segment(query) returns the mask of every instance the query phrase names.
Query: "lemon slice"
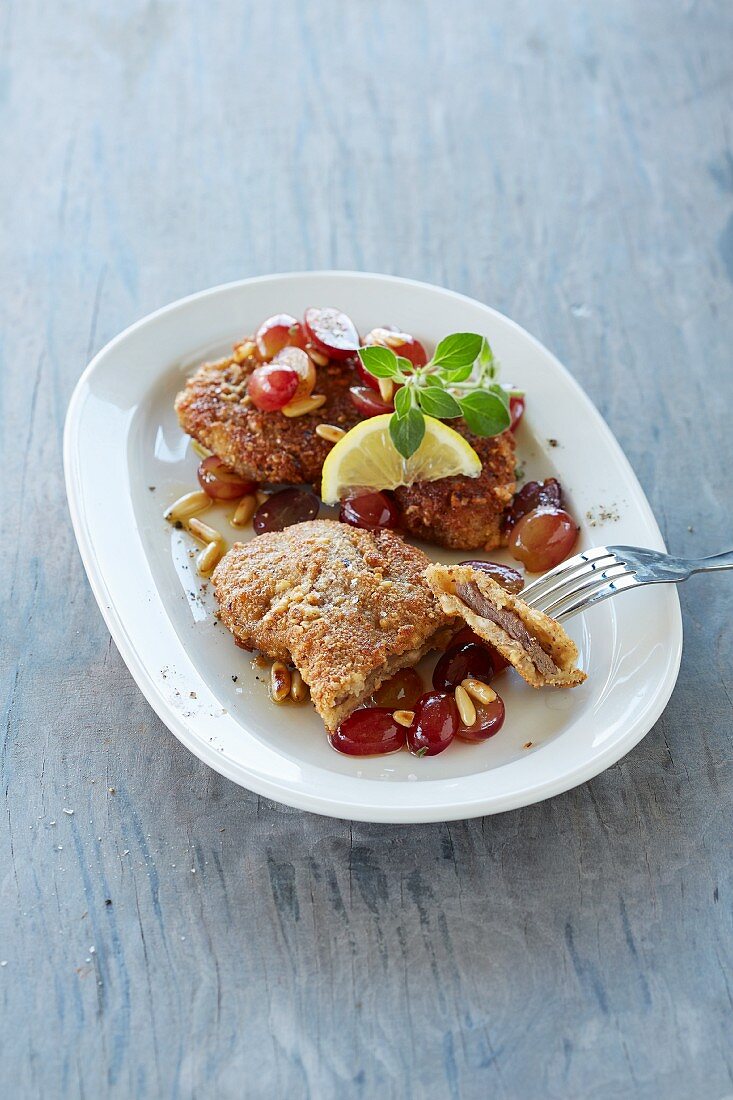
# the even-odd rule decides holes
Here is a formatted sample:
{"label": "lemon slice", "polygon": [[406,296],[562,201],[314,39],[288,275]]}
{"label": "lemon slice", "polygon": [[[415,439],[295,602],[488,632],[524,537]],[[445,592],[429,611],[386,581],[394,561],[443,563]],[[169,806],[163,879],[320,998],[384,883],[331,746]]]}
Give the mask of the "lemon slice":
{"label": "lemon slice", "polygon": [[335,504],[356,489],[378,491],[458,475],[477,477],[481,474],[481,462],[476,452],[460,434],[442,422],[431,417],[425,416],[426,431],[419,448],[409,459],[403,458],[394,446],[389,433],[390,413],[363,420],[349,431],[335,444],[323,465],[321,495],[326,504]]}

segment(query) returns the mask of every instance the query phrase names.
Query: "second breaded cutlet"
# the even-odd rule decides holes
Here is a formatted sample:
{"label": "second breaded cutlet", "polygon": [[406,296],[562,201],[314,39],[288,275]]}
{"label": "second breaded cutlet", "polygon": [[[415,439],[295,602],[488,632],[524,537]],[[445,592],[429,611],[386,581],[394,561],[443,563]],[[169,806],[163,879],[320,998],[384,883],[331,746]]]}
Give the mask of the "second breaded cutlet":
{"label": "second breaded cutlet", "polygon": [[462,420],[449,422],[472,446],[481,460],[482,470],[478,478],[458,476],[420,483],[395,490],[395,496],[401,510],[403,527],[410,535],[454,549],[467,550],[481,549],[489,551],[501,545],[504,540],[502,525],[504,514],[513,497],[516,488],[515,475],[516,456],[514,435],[510,430],[492,438],[479,437],[470,432]]}
{"label": "second breaded cutlet", "polygon": [[357,380],[352,370],[342,364],[330,364],[318,368],[315,392],[325,395],[327,401],[315,413],[289,418],[279,411],[262,411],[241,400],[246,397],[248,377],[261,362],[253,357],[240,363],[234,358],[227,358],[200,366],[176,398],[175,407],[183,430],[214,453],[231,469],[241,476],[260,483],[287,484],[319,483],[323,464],[333,444],[317,436],[315,429],[319,423],[331,424],[347,430],[359,421],[360,417],[349,396],[348,388]]}
{"label": "second breaded cutlet", "polygon": [[311,692],[312,701],[330,731],[341,721],[397,670],[414,665],[426,652],[444,644],[456,628],[426,583],[423,570],[430,564],[426,556],[390,531],[370,532],[332,521],[309,521],[235,545],[220,562],[212,578],[222,620],[242,647],[259,650],[271,658],[294,662]]}
{"label": "second breaded cutlet", "polygon": [[[317,424],[329,424],[348,430],[362,419],[350,399],[348,387],[359,380],[348,365],[332,362],[317,370],[316,392],[326,395],[326,403],[310,415],[289,418],[280,412],[261,411],[246,402],[247,380],[260,361],[253,358],[240,363],[233,357],[201,365],[176,398],[175,406],[183,430],[204,445],[240,476],[264,484],[319,484],[323,463],[334,444],[315,434]],[[511,431],[492,438],[476,437],[460,419],[449,424],[463,435],[479,455],[483,467],[478,479],[459,476],[419,483],[395,490],[405,533],[452,549],[491,550],[503,543],[502,519],[515,491],[515,441]]]}

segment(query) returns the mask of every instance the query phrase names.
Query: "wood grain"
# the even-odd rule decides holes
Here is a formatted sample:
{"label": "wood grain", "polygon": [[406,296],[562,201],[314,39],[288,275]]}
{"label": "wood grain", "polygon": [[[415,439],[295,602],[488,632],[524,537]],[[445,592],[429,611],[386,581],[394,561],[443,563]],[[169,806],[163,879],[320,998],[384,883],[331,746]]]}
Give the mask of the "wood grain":
{"label": "wood grain", "polygon": [[733,591],[727,577],[692,580],[683,591],[686,645],[680,681],[666,713],[641,746],[595,781],[547,803],[483,821],[403,828],[329,821],[285,809],[242,791],[196,762],[155,719],[113,649],[83,575],[67,518],[60,459],[63,418],[70,392],[89,356],[129,322],[183,294],[237,277],[300,268],[347,267],[412,275],[472,294],[515,317],[558,353],[598,403],[641,477],[671,548],[710,553],[732,543],[731,347],[733,343],[733,155],[730,143],[732,7],[721,0],[617,0],[612,4],[482,0],[292,0],[197,3],[7,0],[0,13],[1,254],[0,344],[5,587],[2,600],[3,786],[5,821],[0,842],[0,1050],[5,1092],[15,1097],[286,1097],[718,1098],[733,1094],[731,872],[733,765],[730,645]]}

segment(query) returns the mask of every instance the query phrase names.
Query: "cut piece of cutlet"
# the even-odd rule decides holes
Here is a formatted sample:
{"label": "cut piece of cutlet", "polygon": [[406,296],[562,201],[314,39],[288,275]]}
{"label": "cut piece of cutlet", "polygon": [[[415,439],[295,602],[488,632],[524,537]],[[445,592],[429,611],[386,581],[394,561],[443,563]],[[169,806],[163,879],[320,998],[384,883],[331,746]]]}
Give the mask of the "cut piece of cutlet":
{"label": "cut piece of cutlet", "polygon": [[235,545],[220,562],[212,578],[222,620],[242,647],[258,650],[272,658],[293,662],[309,687],[312,700],[329,732],[397,670],[414,665],[428,650],[443,645],[453,633],[452,616],[444,612],[424,579],[428,558],[391,531],[368,532],[335,521],[309,521]]}
{"label": "cut piece of cutlet", "polygon": [[545,686],[572,687],[584,682],[587,675],[576,667],[578,656],[577,647],[557,621],[530,606],[519,597],[509,593],[484,573],[469,566],[449,567],[432,564],[426,571],[426,578],[446,614],[460,615],[475,632],[499,651],[531,686],[538,688]]}
{"label": "cut piece of cutlet", "polygon": [[247,401],[247,382],[252,371],[262,363],[254,357],[239,362],[233,357],[204,364],[198,368],[176,397],[175,408],[183,430],[219,457],[223,463],[242,477],[261,483],[288,484],[319,483],[323,464],[333,445],[315,434],[317,424],[330,424],[347,430],[359,421],[360,417],[349,396],[349,387],[359,380],[349,365],[333,363],[318,367],[315,393],[324,395],[327,401],[314,412],[296,417],[286,417],[281,411],[261,411]]}

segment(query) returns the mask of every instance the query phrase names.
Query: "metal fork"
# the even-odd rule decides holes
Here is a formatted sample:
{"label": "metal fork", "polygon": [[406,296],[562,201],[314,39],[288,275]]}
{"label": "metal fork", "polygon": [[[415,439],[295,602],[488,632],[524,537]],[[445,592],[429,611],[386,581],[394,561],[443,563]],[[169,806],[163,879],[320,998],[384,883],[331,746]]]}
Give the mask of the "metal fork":
{"label": "metal fork", "polygon": [[733,550],[700,559],[685,559],[643,548],[618,545],[590,549],[572,557],[527,586],[521,593],[521,598],[531,606],[548,614],[560,622],[625,590],[652,583],[678,583],[687,579],[694,573],[733,569]]}

